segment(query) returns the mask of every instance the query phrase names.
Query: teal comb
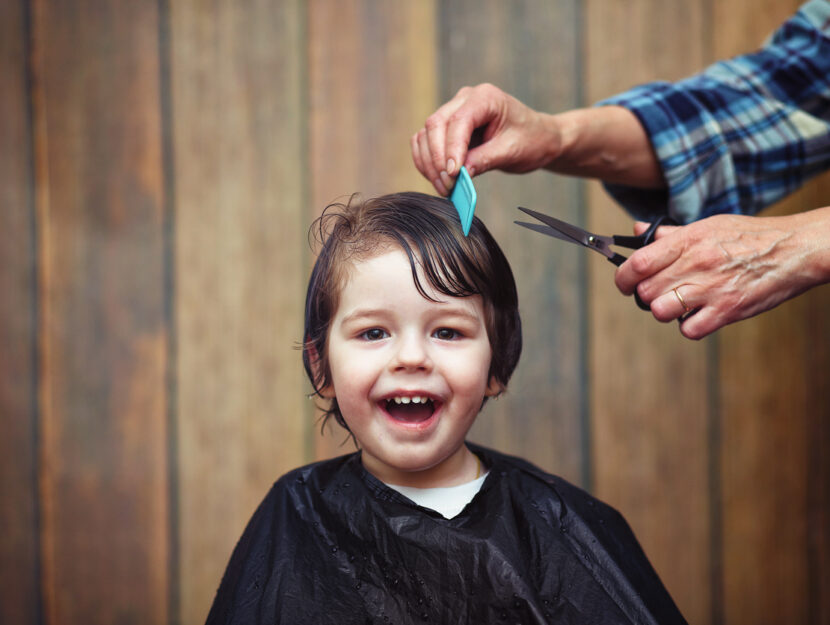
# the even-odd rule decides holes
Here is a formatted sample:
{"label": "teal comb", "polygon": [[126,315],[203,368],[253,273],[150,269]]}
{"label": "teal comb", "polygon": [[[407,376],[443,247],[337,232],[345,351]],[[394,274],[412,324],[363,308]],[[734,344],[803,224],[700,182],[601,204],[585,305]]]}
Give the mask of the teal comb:
{"label": "teal comb", "polygon": [[477,198],[477,194],[469,174],[464,166],[462,166],[451,194],[450,199],[457,211],[461,222],[463,232],[466,237],[469,233],[475,209]]}

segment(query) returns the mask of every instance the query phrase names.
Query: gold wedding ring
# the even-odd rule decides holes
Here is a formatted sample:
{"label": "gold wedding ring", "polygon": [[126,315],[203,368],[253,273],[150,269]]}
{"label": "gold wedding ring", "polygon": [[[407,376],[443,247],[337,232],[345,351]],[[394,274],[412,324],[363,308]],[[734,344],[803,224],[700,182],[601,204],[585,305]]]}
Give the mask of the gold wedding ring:
{"label": "gold wedding ring", "polygon": [[684,310],[685,313],[689,313],[691,310],[686,303],[683,298],[680,294],[678,290],[678,287],[674,287],[673,291]]}

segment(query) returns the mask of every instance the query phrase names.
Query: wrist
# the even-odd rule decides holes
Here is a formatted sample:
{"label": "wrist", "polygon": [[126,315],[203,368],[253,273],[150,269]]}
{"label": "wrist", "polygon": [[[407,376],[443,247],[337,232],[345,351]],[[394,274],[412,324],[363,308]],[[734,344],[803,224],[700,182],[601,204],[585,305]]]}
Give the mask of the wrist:
{"label": "wrist", "polygon": [[598,178],[606,182],[645,188],[664,188],[665,184],[659,163],[648,136],[636,116],[629,110],[619,106],[609,105],[574,110],[554,115],[552,122],[558,126],[561,138],[559,150],[546,168],[556,172],[571,175]]}
{"label": "wrist", "polygon": [[795,226],[803,256],[801,271],[815,285],[822,284],[830,282],[830,207],[825,207],[790,216],[795,222]]}
{"label": "wrist", "polygon": [[584,109],[575,109],[564,112],[546,116],[546,124],[558,138],[558,141],[552,143],[547,168],[562,173],[570,173],[573,168],[578,167],[583,158],[580,154],[580,150],[585,151],[586,143],[582,140],[585,125],[590,122],[586,117]]}

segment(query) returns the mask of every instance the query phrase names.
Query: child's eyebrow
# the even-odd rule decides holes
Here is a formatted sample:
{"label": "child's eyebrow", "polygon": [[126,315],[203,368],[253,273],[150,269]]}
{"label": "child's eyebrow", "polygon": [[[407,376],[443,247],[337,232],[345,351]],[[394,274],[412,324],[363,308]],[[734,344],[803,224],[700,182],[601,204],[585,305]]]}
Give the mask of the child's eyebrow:
{"label": "child's eyebrow", "polygon": [[370,309],[358,309],[348,314],[343,318],[342,323],[344,324],[360,320],[366,318],[374,318],[388,314],[387,310],[383,308],[374,308]]}
{"label": "child's eyebrow", "polygon": [[[346,324],[360,321],[364,319],[374,319],[389,316],[390,312],[385,308],[369,308],[355,310],[343,317],[341,324]],[[466,308],[458,306],[441,307],[433,316],[444,318],[444,317],[463,318],[468,320],[477,322],[481,320],[479,316]]]}
{"label": "child's eyebrow", "polygon": [[443,308],[435,315],[439,317],[458,317],[474,321],[479,321],[480,317],[466,308],[458,307],[450,307],[446,308]]}

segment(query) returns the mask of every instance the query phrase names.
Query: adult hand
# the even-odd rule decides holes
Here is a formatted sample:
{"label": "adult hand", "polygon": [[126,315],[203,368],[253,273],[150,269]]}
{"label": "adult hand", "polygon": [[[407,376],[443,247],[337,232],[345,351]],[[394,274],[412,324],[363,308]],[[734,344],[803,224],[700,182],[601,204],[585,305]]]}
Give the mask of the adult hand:
{"label": "adult hand", "polygon": [[[439,194],[447,196],[454,184],[454,179],[463,164],[472,176],[494,169],[515,173],[527,172],[543,167],[557,155],[561,147],[561,131],[552,116],[531,109],[512,96],[490,84],[481,84],[474,87],[464,87],[449,101],[427,118],[425,126],[411,137],[412,156],[417,169],[431,182]],[[481,144],[469,148],[475,129],[481,133]]]}
{"label": "adult hand", "polygon": [[[636,251],[616,271],[615,282],[623,294],[630,295],[636,290],[643,301],[649,304],[655,318],[663,322],[682,318],[680,332],[688,338],[699,339],[726,325],[766,311],[814,286],[830,281],[830,207],[782,217],[754,217],[731,215],[717,215],[683,226],[667,226],[659,228],[653,243]],[[634,233],[640,234],[647,228],[647,224],[637,222]]]}
{"label": "adult hand", "polygon": [[572,110],[552,115],[533,110],[512,96],[487,83],[473,87],[464,87],[448,102],[427,118],[424,127],[411,137],[411,150],[415,166],[433,185],[439,194],[448,196],[461,165],[465,165],[471,176],[495,169],[513,173],[522,173],[544,168],[561,174],[599,178],[608,182],[648,188],[658,188],[666,185],[648,137],[636,116],[620,106],[603,106]]}

